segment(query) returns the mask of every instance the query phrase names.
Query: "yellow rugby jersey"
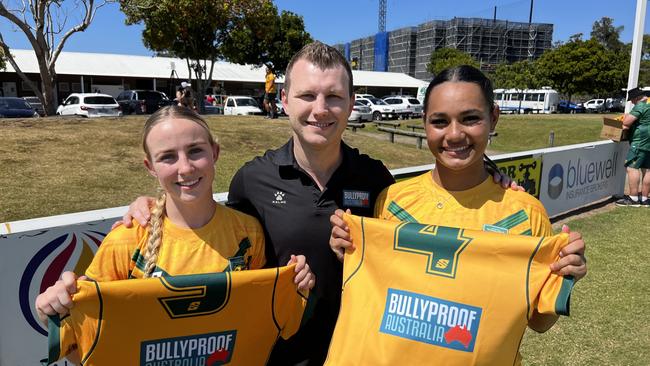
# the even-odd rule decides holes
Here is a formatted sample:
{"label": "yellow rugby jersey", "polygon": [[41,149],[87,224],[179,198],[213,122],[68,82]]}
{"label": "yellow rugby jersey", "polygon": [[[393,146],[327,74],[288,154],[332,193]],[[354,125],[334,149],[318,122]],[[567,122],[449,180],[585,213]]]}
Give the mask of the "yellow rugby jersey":
{"label": "yellow rugby jersey", "polygon": [[[121,365],[166,366],[178,365],[205,366],[228,364],[237,365],[264,365],[278,337],[288,338],[298,330],[306,302],[306,296],[297,292],[293,282],[295,266],[247,271],[228,272],[105,282],[78,281],[79,292],[73,296],[75,305],[69,315],[60,320],[51,316],[49,326],[49,362],[53,362],[75,349],[79,351],[83,365]],[[59,332],[64,325],[72,331]]]}
{"label": "yellow rugby jersey", "polygon": [[383,219],[425,223],[520,235],[547,236],[552,234],[552,228],[545,209],[541,203],[528,193],[502,188],[489,177],[476,187],[463,191],[448,191],[436,184],[432,178],[431,171],[419,176],[393,184],[380,194],[375,207],[375,217]]}
{"label": "yellow rugby jersey", "polygon": [[346,254],[344,262],[342,304],[326,363],[330,365],[511,365],[516,363],[519,345],[530,317],[535,309],[540,313],[568,315],[570,293],[573,281],[550,273],[549,264],[558,258],[559,250],[568,242],[568,234],[561,234],[545,238],[509,235],[415,223],[390,221],[345,215],[356,250],[351,254]]}
{"label": "yellow rugby jersey", "polygon": [[[181,228],[173,224],[168,218],[164,218],[162,242],[153,276],[181,275],[185,274],[217,272],[232,270],[261,268],[265,264],[264,245],[264,233],[258,221],[253,217],[221,205],[217,205],[212,220],[201,228],[193,229]],[[145,262],[144,255],[148,238],[148,229],[142,227],[134,220],[134,226],[130,228],[119,226],[107,235],[86,272],[87,276],[97,281],[111,281],[132,278],[142,278]]]}

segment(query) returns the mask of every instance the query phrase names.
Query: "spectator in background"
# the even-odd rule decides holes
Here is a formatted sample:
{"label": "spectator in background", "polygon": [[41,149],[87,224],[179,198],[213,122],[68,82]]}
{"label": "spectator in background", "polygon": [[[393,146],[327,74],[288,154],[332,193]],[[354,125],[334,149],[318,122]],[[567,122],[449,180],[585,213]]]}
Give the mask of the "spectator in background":
{"label": "spectator in background", "polygon": [[182,82],[180,87],[177,89],[176,96],[175,100],[178,106],[183,106],[191,109],[197,112],[197,108],[193,92],[191,88],[191,84],[186,82]]}
{"label": "spectator in background", "polygon": [[[650,166],[650,104],[647,103],[647,98],[642,90],[637,87],[629,90],[627,100],[632,102],[635,105],[629,114],[624,115],[623,122],[624,129],[629,129],[630,143],[630,148],[625,163],[627,171],[629,194],[615,203],[620,206],[643,207],[650,207],[650,201],[648,197],[650,193],[650,174],[646,174]],[[641,183],[641,192],[639,192],[639,184]]]}
{"label": "spectator in background", "polygon": [[272,65],[267,63],[266,67],[265,86],[264,107],[268,114],[268,118],[277,118],[276,105],[277,91],[275,81],[276,76],[273,72]]}

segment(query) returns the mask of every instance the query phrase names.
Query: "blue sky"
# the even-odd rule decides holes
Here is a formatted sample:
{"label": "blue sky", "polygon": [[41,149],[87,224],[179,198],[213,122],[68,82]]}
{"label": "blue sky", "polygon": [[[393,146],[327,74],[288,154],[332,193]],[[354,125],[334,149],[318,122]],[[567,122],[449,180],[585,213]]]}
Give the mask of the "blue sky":
{"label": "blue sky", "polygon": [[[377,33],[378,0],[275,0],[278,9],[292,11],[304,17],[306,29],[314,38],[329,44],[340,43]],[[473,17],[492,18],[495,5],[498,19],[528,22],[530,0],[387,0],[387,30],[416,25],[431,20],[458,17]],[[553,41],[565,41],[573,34],[581,32],[588,38],[593,22],[604,16],[612,17],[616,26],[625,26],[621,38],[625,42],[631,42],[637,0],[598,0],[582,1],[560,0],[538,0],[534,2],[533,22],[554,23]],[[94,22],[86,32],[73,35],[66,44],[65,50],[69,51],[145,55],[153,54],[143,46],[141,39],[142,26],[127,26],[117,4],[111,4],[99,10]],[[22,32],[15,31],[4,18],[0,18],[0,31],[10,47],[25,49],[31,48]],[[645,20],[645,33],[650,33],[650,19]]]}

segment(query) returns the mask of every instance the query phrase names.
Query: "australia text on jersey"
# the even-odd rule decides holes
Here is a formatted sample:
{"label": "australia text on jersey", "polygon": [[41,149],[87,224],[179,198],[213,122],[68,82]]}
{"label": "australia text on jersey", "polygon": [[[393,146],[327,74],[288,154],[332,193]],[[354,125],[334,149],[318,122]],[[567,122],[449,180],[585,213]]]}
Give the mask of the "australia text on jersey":
{"label": "australia text on jersey", "polygon": [[389,288],[387,295],[380,331],[384,333],[421,342],[467,352],[473,352],[482,312],[481,308],[431,297],[425,295]]}

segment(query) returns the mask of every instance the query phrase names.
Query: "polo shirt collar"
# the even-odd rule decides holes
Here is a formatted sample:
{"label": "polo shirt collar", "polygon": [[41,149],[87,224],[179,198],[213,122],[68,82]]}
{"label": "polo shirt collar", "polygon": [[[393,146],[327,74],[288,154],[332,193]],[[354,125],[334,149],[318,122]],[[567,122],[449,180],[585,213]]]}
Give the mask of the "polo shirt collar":
{"label": "polo shirt collar", "polygon": [[[278,149],[275,152],[272,159],[274,163],[280,166],[292,166],[297,169],[300,168],[296,161],[294,153],[294,143],[293,138],[290,138],[288,142]],[[353,157],[354,149],[350,147],[342,141],[341,146],[343,157],[341,165],[339,168],[344,167],[350,167],[350,162],[354,161]]]}

